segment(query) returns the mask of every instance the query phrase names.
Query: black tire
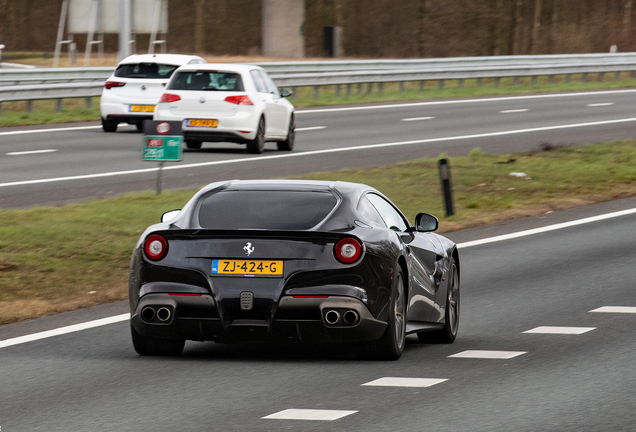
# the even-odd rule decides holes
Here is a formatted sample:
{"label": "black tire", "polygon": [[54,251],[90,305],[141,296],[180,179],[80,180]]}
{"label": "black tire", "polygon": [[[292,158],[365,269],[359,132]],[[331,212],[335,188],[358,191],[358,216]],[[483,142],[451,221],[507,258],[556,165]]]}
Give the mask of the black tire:
{"label": "black tire", "polygon": [[142,130],[143,132],[143,122],[137,122],[136,124],[135,122],[136,130],[141,132]]}
{"label": "black tire", "polygon": [[185,340],[160,339],[160,338],[149,337],[140,335],[131,324],[131,332],[133,344],[136,352],[143,356],[179,356],[183,350],[185,344]]}
{"label": "black tire", "polygon": [[292,113],[289,126],[287,138],[285,141],[281,141],[277,143],[278,150],[283,151],[292,151],[294,147],[295,143],[295,115]]}
{"label": "black tire", "polygon": [[185,140],[186,147],[190,149],[200,149],[202,145],[202,141],[196,140]]}
{"label": "black tire", "polygon": [[405,344],[406,330],[406,289],[402,269],[398,266],[394,280],[391,296],[388,323],[387,329],[380,339],[370,343],[365,347],[367,356],[383,360],[395,360],[399,359],[403,352]]}
{"label": "black tire", "polygon": [[418,338],[421,342],[434,343],[452,343],[456,338],[458,331],[460,312],[460,287],[459,276],[455,259],[453,259],[451,265],[448,276],[448,281],[447,295],[445,309],[445,323],[442,329],[434,331],[418,333]]}
{"label": "black tire", "polygon": [[263,117],[261,117],[257,131],[256,137],[254,139],[247,142],[247,152],[251,154],[261,154],[264,148],[265,142],[265,121]]}
{"label": "black tire", "polygon": [[102,127],[104,132],[116,132],[118,124],[118,122],[117,121],[109,120],[102,118]]}

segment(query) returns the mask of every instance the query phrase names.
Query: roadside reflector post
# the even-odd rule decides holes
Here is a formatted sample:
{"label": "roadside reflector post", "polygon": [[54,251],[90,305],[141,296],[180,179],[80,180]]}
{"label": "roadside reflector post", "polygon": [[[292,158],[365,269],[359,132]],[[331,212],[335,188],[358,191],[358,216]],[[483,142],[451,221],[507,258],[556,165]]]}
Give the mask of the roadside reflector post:
{"label": "roadside reflector post", "polygon": [[448,160],[445,158],[441,158],[438,162],[439,173],[442,187],[442,191],[444,199],[446,216],[447,217],[454,215],[451,184],[450,175],[450,168]]}
{"label": "roadside reflector post", "polygon": [[156,189],[156,194],[160,195],[162,191],[162,178],[164,165],[166,161],[178,162],[182,160],[183,135],[181,122],[175,122],[144,120],[143,127],[144,134],[142,138],[142,161],[155,161],[159,163],[157,172]]}

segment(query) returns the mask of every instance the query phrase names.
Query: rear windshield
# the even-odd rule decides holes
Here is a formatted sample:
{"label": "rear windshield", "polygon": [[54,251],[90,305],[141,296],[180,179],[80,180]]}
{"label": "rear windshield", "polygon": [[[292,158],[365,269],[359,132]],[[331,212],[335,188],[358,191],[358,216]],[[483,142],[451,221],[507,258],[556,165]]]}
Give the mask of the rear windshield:
{"label": "rear windshield", "polygon": [[326,218],[337,203],[335,196],[329,192],[309,191],[232,190],[212,194],[204,198],[199,211],[199,224],[202,228],[211,229],[261,229],[284,230],[307,230],[313,228]]}
{"label": "rear windshield", "polygon": [[212,71],[183,71],[178,73],[170,83],[167,89],[178,90],[195,90],[218,91],[244,91],[243,83],[240,75],[236,73]]}
{"label": "rear windshield", "polygon": [[130,78],[165,79],[171,78],[173,72],[180,66],[174,65],[151,63],[138,63],[136,64],[123,64],[117,67],[115,73],[115,77]]}

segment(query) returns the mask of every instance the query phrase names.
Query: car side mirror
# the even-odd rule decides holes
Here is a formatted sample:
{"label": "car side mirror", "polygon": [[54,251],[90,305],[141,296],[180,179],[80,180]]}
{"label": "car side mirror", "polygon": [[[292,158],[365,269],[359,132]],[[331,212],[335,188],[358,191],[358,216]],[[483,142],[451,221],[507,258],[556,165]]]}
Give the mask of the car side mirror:
{"label": "car side mirror", "polygon": [[181,213],[181,209],[174,209],[176,210],[171,210],[166,212],[162,214],[161,218],[161,222],[169,222],[177,218],[180,213]]}
{"label": "car side mirror", "polygon": [[293,91],[287,88],[284,88],[280,90],[280,92],[281,96],[286,98],[292,96],[293,92]]}
{"label": "car side mirror", "polygon": [[439,225],[438,218],[430,214],[424,213],[419,213],[415,219],[415,227],[418,232],[432,232],[437,230]]}

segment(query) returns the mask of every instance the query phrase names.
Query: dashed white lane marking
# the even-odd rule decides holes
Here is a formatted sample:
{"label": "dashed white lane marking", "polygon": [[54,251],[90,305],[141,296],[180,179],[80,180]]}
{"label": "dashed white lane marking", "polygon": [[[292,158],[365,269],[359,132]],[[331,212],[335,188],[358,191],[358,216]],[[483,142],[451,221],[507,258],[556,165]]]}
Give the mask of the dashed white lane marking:
{"label": "dashed white lane marking", "polygon": [[82,323],[51,330],[32,334],[5,340],[0,341],[0,348],[11,346],[42,339],[70,333],[92,328],[127,320],[130,320],[130,313],[119,315]]}
{"label": "dashed white lane marking", "polygon": [[344,417],[359,412],[356,410],[330,410],[308,409],[287,409],[261,418],[263,419],[272,419],[295,420],[306,420],[329,421],[337,420]]}
{"label": "dashed white lane marking", "polygon": [[585,96],[592,96],[631,93],[636,92],[636,89],[625,89],[623,90],[611,90],[591,92],[564,93],[554,94],[498,97],[479,99],[466,99],[422,102],[395,104],[360,106],[303,110],[295,111],[295,114],[302,114],[323,113],[348,111],[404,108],[421,106],[444,105],[475,103],[485,103],[514,100],[526,100],[546,98],[563,98]]}
{"label": "dashed white lane marking", "polygon": [[84,126],[82,127],[75,127],[57,128],[43,129],[27,130],[23,130],[4,132],[0,132],[0,136],[29,134],[46,133],[56,132],[73,131],[93,129],[98,129],[103,127],[101,126]]}
{"label": "dashed white lane marking", "polygon": [[572,327],[550,326],[542,326],[522,332],[524,333],[533,334],[574,334],[576,335],[585,333],[597,329],[594,327]]}
{"label": "dashed white lane marking", "polygon": [[498,112],[501,113],[506,114],[509,113],[517,113],[526,112],[530,110],[528,109],[513,109],[509,110],[503,110]]}
{"label": "dashed white lane marking", "polygon": [[447,357],[452,358],[464,358],[487,359],[508,359],[516,357],[528,353],[525,351],[501,351],[479,350],[467,350]]}
{"label": "dashed white lane marking", "polygon": [[320,130],[325,129],[328,127],[326,126],[316,126],[312,127],[298,128],[294,129],[298,132],[299,131],[305,131]]}
{"label": "dashed white lane marking", "polygon": [[636,312],[636,307],[616,306],[605,306],[590,311],[590,312],[611,313],[628,313],[635,314]]}
{"label": "dashed white lane marking", "polygon": [[608,102],[606,103],[595,103],[585,105],[588,107],[598,107],[609,106],[614,105],[614,103]]}
{"label": "dashed white lane marking", "polygon": [[11,156],[28,155],[35,154],[48,153],[57,151],[57,149],[45,149],[41,150],[26,151],[16,152],[10,152],[6,153],[7,156]]}
{"label": "dashed white lane marking", "polygon": [[551,225],[539,228],[493,237],[456,244],[460,248],[464,248],[512,239],[551,231],[608,219],[636,213],[636,208],[621,211],[595,216],[558,224]]}
{"label": "dashed white lane marking", "polygon": [[373,386],[396,387],[428,387],[447,381],[447,379],[427,378],[419,378],[397,377],[383,377],[375,380],[361,385],[364,386]]}
{"label": "dashed white lane marking", "polygon": [[428,116],[430,117],[425,117],[407,118],[401,119],[400,121],[404,122],[421,121],[435,119],[435,117],[434,117]]}
{"label": "dashed white lane marking", "polygon": [[[556,130],[632,122],[636,122],[636,118],[628,118],[602,121],[542,127],[494,132],[416,140],[373,144],[293,153],[279,154],[268,156],[252,157],[178,165],[173,165],[162,168],[166,171],[204,167],[237,163],[259,162],[269,160],[291,158],[327,154],[363,150],[440,142],[467,140],[499,136],[504,136],[537,132],[552,130]],[[0,183],[0,187],[7,187],[87,179],[155,172],[160,168],[149,168],[133,170],[90,174],[55,178],[29,180],[4,183]]]}

